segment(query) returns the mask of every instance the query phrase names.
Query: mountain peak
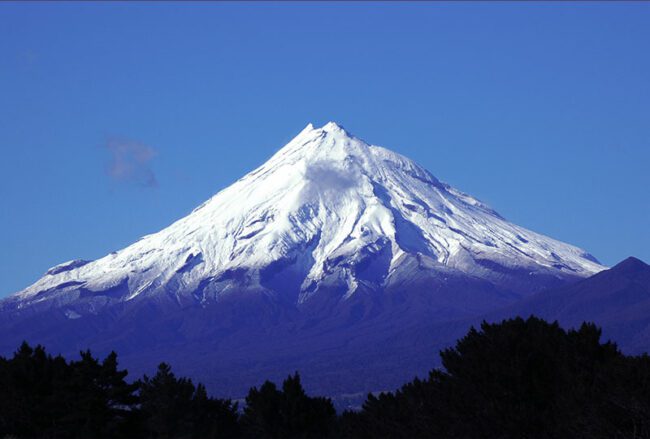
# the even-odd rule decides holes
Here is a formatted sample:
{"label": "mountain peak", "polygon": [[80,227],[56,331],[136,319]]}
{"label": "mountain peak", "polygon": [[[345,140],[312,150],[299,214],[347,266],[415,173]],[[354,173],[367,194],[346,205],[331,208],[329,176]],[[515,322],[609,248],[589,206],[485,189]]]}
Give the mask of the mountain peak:
{"label": "mountain peak", "polygon": [[299,136],[306,133],[313,131],[314,131],[315,128],[313,124],[312,123],[308,123],[298,135]]}
{"label": "mountain peak", "polygon": [[370,145],[348,132],[336,122],[331,121],[320,127],[315,127],[311,122],[287,144],[276,153],[263,167],[267,167],[281,163],[295,164],[302,159],[323,163],[328,162],[332,163],[339,162],[350,156],[368,156],[370,153],[369,149]]}
{"label": "mountain peak", "polygon": [[119,300],[131,300],[138,296],[159,295],[173,289],[176,296],[188,300],[209,301],[237,291],[263,291],[274,295],[294,291],[291,299],[300,303],[325,288],[338,288],[347,298],[359,288],[381,289],[400,284],[420,270],[430,274],[449,270],[500,283],[517,276],[513,273],[537,274],[539,278],[585,277],[603,269],[582,250],[535,233],[508,222],[474,198],[438,181],[425,169],[406,157],[384,148],[371,145],[350,134],[338,123],[329,122],[320,128],[309,125],[265,163],[213,197],[188,215],[165,229],[145,237],[128,247],[91,263],[73,264],[55,270],[19,294],[23,297],[43,298],[40,292],[52,291],[53,298],[62,291],[84,289],[97,292],[120,287]]}
{"label": "mountain peak", "polygon": [[308,123],[305,127],[296,137],[300,137],[306,134],[314,132],[339,133],[343,133],[347,135],[353,137],[345,129],[343,126],[334,121],[330,121],[318,128],[313,125],[313,123]]}
{"label": "mountain peak", "polygon": [[[368,364],[385,368],[377,377],[392,376],[395,370],[406,372],[399,357],[412,348],[412,328],[431,328],[432,322],[453,322],[451,329],[463,318],[480,315],[526,295],[605,269],[584,251],[510,223],[476,199],[441,182],[413,160],[349,134],[338,124],[332,121],[317,129],[311,123],[271,158],[168,227],[94,261],[73,260],[52,268],[32,286],[0,302],[0,355],[5,355],[23,340],[46,344],[56,351],[66,353],[78,352],[78,347],[118,349],[144,372],[162,360],[183,362],[195,371],[202,367],[214,381],[226,386],[247,374],[279,376],[281,367],[322,367],[323,377],[331,381],[333,361],[351,374],[369,378],[379,389],[390,387],[368,373]],[[427,353],[415,358],[429,358],[430,341],[420,343]],[[340,361],[340,349],[347,350],[350,360]],[[264,368],[278,368],[267,375]],[[221,388],[225,395],[234,391]]]}
{"label": "mountain peak", "polygon": [[641,260],[637,258],[633,257],[628,257],[614,266],[610,271],[629,273],[635,273],[640,272],[644,270],[650,270],[650,266]]}
{"label": "mountain peak", "polygon": [[334,121],[330,121],[320,127],[315,127],[312,123],[308,123],[306,127],[295,137],[298,138],[303,138],[304,136],[315,135],[322,135],[322,133],[351,138],[355,137],[350,133],[341,125]]}
{"label": "mountain peak", "polygon": [[334,121],[330,121],[324,125],[321,129],[322,130],[328,132],[332,131],[337,132],[346,132],[345,128]]}

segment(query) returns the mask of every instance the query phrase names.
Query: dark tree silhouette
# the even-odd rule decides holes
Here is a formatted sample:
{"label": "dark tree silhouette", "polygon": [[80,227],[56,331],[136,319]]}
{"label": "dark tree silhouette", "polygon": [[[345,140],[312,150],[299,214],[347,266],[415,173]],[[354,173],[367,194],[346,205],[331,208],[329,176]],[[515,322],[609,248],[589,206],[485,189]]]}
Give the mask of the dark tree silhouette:
{"label": "dark tree silhouette", "polygon": [[265,438],[319,438],[326,437],[332,433],[335,422],[336,414],[330,399],[319,397],[311,397],[307,396],[301,384],[297,371],[293,376],[289,376],[283,383],[282,390],[278,390],[275,384],[267,381],[258,389],[253,387],[246,398],[246,404],[242,421],[244,431],[248,437]]}
{"label": "dark tree silhouette", "polygon": [[268,380],[259,388],[250,388],[242,417],[231,400],[210,398],[202,384],[194,385],[190,379],[174,376],[169,365],[162,363],[154,376],[129,384],[126,371],[118,369],[117,354],[111,353],[101,363],[87,351],[81,353],[80,359],[68,362],[60,356],[52,357],[40,346],[33,348],[24,342],[10,359],[0,358],[0,437],[53,438],[265,438],[616,438],[650,438],[650,356],[624,356],[612,342],[600,343],[601,331],[592,324],[583,324],[579,329],[566,331],[557,325],[532,317],[526,320],[518,318],[495,324],[482,323],[480,330],[473,329],[453,347],[440,352],[444,369],[431,371],[427,379],[415,379],[395,392],[368,396],[360,412],[345,412],[337,418],[330,399],[307,396],[297,373],[288,377],[280,388]]}
{"label": "dark tree silhouette", "polygon": [[237,407],[228,400],[219,400],[208,397],[204,386],[200,384],[196,388],[190,379],[175,377],[170,366],[165,363],[160,363],[156,375],[150,379],[145,375],[140,383],[140,414],[147,437],[156,438],[224,438],[237,437],[239,433],[237,422]]}
{"label": "dark tree silhouette", "polygon": [[453,347],[440,353],[445,370],[432,370],[427,380],[415,380],[393,394],[369,395],[360,414],[346,413],[346,435],[354,437],[399,437],[532,438],[570,437],[579,438],[610,437],[650,437],[650,360],[647,356],[626,358],[612,342],[600,343],[601,330],[591,324],[584,324],[577,330],[565,331],[557,325],[532,317],[526,320],[518,318],[495,324],[482,323],[480,331],[473,329]]}
{"label": "dark tree silhouette", "polygon": [[101,363],[88,352],[82,352],[80,360],[67,363],[61,356],[53,357],[46,353],[43,347],[32,348],[24,342],[11,360],[0,359],[0,435],[12,434],[21,437],[121,437],[130,435],[134,415],[130,408],[137,400],[134,394],[138,386],[126,383],[125,378],[128,372],[117,370],[117,355],[113,352]]}

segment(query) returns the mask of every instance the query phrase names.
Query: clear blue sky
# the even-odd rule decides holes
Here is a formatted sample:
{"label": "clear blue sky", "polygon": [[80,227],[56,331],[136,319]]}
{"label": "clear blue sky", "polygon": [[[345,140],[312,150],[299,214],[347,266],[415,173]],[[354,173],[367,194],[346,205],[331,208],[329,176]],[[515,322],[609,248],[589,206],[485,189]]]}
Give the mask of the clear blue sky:
{"label": "clear blue sky", "polygon": [[334,119],[360,137],[413,158],[439,178],[481,199],[515,223],[587,249],[607,265],[631,255],[650,260],[650,3],[321,3],[69,3],[0,3],[0,297],[34,282],[48,267],[73,258],[95,259],[166,226],[264,161],[310,121],[318,125]]}

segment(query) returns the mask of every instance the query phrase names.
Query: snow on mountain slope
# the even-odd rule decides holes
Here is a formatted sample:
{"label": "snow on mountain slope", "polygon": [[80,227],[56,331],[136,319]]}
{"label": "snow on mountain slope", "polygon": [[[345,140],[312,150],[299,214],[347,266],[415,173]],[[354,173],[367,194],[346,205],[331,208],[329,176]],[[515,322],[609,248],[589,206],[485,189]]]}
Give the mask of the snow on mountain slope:
{"label": "snow on mountain slope", "polygon": [[207,201],[188,215],[160,232],[146,236],[128,247],[95,261],[71,261],[52,268],[37,282],[9,299],[20,307],[45,301],[63,305],[84,296],[92,308],[100,307],[108,301],[125,301],[166,295],[181,303],[205,303],[244,291],[285,296],[297,304],[307,302],[324,288],[335,286],[344,291],[341,300],[352,297],[359,288],[384,288],[414,274],[413,270],[435,273],[460,273],[495,283],[506,283],[509,276],[543,275],[560,278],[586,277],[605,268],[583,250],[530,231],[510,223],[479,201],[441,182],[413,161],[382,147],[370,145],[331,122],[319,129],[309,125],[265,163]]}

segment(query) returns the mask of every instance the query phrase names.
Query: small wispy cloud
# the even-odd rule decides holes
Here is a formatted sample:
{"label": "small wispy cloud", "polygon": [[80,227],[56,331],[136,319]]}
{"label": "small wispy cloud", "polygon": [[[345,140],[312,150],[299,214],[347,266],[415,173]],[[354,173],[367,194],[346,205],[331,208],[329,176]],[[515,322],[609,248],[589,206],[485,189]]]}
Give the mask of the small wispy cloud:
{"label": "small wispy cloud", "polygon": [[107,167],[107,173],[111,179],[116,181],[133,183],[146,187],[153,188],[158,187],[158,182],[155,174],[151,167],[151,161],[157,155],[157,151],[152,147],[137,141],[125,139],[109,138],[105,144],[105,147],[111,155],[110,161]]}

